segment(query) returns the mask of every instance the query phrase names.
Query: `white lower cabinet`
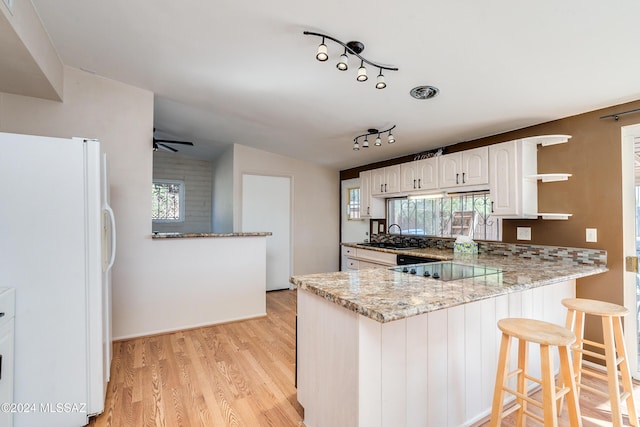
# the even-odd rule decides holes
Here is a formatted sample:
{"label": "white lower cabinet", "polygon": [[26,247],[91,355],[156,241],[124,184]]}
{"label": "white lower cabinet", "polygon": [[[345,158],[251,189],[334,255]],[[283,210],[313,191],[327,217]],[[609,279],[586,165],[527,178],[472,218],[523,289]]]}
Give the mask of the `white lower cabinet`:
{"label": "white lower cabinet", "polygon": [[13,403],[14,352],[14,316],[15,306],[13,289],[0,289],[0,404],[4,404],[2,410],[0,410],[0,426],[4,426],[9,427],[13,425],[13,420],[11,407],[6,405]]}
{"label": "white lower cabinet", "polygon": [[397,265],[397,256],[396,254],[351,247],[345,246],[343,248],[343,253],[347,258],[347,269],[354,270],[373,268],[388,267]]}
{"label": "white lower cabinet", "polygon": [[[509,317],[533,318],[564,325],[565,311],[560,300],[575,297],[575,279],[548,285],[444,309],[385,323],[381,323],[356,313],[305,290],[298,290],[298,327],[300,332],[298,344],[298,399],[305,410],[304,424],[309,427],[337,426],[352,427],[471,426],[490,414],[501,335],[497,325],[498,320]],[[529,373],[539,378],[540,362],[537,349],[533,349],[529,354]],[[517,346],[513,345],[510,359],[513,367],[517,359]],[[557,373],[559,361],[556,353],[553,367]]]}

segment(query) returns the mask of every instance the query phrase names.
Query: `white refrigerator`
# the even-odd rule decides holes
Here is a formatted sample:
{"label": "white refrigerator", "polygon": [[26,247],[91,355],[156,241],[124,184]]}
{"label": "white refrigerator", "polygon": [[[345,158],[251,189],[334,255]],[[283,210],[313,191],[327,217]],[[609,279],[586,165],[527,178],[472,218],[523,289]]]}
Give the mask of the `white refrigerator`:
{"label": "white refrigerator", "polygon": [[103,412],[111,358],[111,293],[110,272],[115,256],[115,224],[112,210],[108,204],[108,183],[106,173],[106,157],[101,153],[99,141],[76,138],[69,139],[0,133],[0,287],[15,287],[15,314],[14,427],[72,427],[86,425],[89,416]]}

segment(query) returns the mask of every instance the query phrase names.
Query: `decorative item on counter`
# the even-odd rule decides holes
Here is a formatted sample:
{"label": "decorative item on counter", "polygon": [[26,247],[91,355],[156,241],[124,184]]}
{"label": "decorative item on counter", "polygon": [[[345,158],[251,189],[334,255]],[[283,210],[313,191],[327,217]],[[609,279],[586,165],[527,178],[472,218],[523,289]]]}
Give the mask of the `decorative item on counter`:
{"label": "decorative item on counter", "polygon": [[454,254],[469,254],[473,255],[478,254],[478,244],[471,239],[473,238],[466,236],[458,236],[454,244]]}

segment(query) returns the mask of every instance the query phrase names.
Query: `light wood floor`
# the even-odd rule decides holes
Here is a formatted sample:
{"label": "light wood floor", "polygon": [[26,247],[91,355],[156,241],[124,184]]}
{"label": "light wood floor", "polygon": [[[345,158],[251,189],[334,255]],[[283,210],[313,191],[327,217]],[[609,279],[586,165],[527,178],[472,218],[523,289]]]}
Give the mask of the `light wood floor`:
{"label": "light wood floor", "polygon": [[[152,427],[241,426],[302,427],[303,410],[297,402],[294,384],[295,360],[295,291],[267,292],[267,317],[115,343],[112,377],[108,387],[105,412],[91,421],[90,426],[101,427]],[[611,425],[608,403],[601,398],[585,391],[581,394],[580,402],[584,427]],[[569,426],[566,407],[561,414],[559,427]],[[636,407],[640,402],[640,386],[635,383]],[[516,425],[511,416],[502,423],[508,427]],[[488,421],[478,425],[487,426]],[[625,415],[625,425],[629,425]]]}
{"label": "light wood floor", "polygon": [[91,421],[90,426],[101,427],[119,427],[164,426],[168,427],[225,426],[271,426],[276,427],[301,426],[303,410],[297,402],[294,384],[295,360],[295,292],[290,291],[267,292],[267,317],[124,341],[115,343],[111,377],[107,393],[105,412]]}

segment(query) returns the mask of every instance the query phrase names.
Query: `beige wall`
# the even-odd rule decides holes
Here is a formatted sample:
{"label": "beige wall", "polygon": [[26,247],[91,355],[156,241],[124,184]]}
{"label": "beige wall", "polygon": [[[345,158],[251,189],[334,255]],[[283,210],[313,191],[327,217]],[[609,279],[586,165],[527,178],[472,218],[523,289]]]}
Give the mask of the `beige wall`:
{"label": "beige wall", "polygon": [[233,195],[234,187],[233,177],[234,147],[232,144],[213,164],[213,196],[212,231],[218,233],[227,233],[233,231],[233,207],[234,199]]}
{"label": "beige wall", "polygon": [[[235,145],[234,154],[234,183],[241,183],[243,174],[282,176],[291,177],[293,190],[292,201],[292,257],[292,273],[296,275],[311,273],[337,271],[339,260],[339,196],[340,192],[339,171],[240,145]],[[240,231],[242,214],[241,207],[242,193],[241,184],[236,184],[234,191],[234,229]]]}

